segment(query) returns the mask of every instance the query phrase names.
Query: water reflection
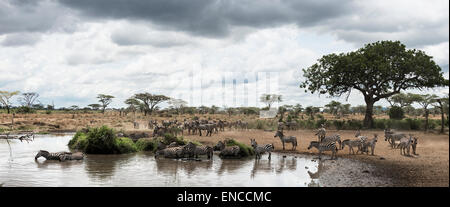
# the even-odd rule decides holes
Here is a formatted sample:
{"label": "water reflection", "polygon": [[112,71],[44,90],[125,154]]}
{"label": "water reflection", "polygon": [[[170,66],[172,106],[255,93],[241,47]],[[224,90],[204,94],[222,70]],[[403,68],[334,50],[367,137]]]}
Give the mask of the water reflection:
{"label": "water reflection", "polygon": [[201,172],[198,174],[207,170],[211,170],[213,165],[213,161],[211,160],[203,160],[199,161],[191,160],[180,160],[172,159],[158,158],[160,159],[155,159],[156,165],[158,172],[167,175],[173,175],[180,171],[184,172],[188,175],[192,175],[198,173],[196,172]]}
{"label": "water reflection", "polygon": [[225,173],[230,174],[239,172],[239,170],[250,165],[252,163],[253,159],[251,158],[245,158],[241,159],[223,159],[221,160],[219,169],[217,170],[217,174],[220,175],[224,174]]}
{"label": "water reflection", "polygon": [[85,165],[84,168],[90,178],[95,179],[106,180],[110,178],[115,174],[116,169],[125,164],[129,162],[136,154],[123,154],[121,155],[87,155],[84,161]]}

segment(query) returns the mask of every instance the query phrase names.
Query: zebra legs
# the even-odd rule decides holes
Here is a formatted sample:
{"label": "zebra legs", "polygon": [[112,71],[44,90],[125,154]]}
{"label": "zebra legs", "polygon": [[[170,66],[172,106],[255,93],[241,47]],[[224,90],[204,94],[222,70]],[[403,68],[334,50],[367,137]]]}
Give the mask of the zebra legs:
{"label": "zebra legs", "polygon": [[269,152],[269,154],[268,159],[271,160],[271,152]]}

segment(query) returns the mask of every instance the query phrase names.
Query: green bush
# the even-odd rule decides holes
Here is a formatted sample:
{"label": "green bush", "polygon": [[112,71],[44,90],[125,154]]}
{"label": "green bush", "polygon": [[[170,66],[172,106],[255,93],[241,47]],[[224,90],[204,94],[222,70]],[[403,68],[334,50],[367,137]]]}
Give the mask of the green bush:
{"label": "green bush", "polygon": [[386,129],[386,123],[385,125],[386,120],[384,119],[374,119],[374,128],[379,129]]}
{"label": "green bush", "polygon": [[402,108],[397,106],[392,106],[389,110],[388,114],[390,118],[390,119],[399,120],[403,119],[404,117],[404,112]]}
{"label": "green bush", "polygon": [[101,126],[103,127],[95,128],[90,128],[87,134],[87,141],[88,141],[86,149],[86,153],[95,154],[112,154],[117,153],[116,143],[115,140],[116,139],[115,134],[113,129],[109,128],[106,126]]}
{"label": "green bush", "polygon": [[30,107],[26,106],[21,106],[16,109],[16,113],[20,114],[35,113],[36,111]]}
{"label": "green bush", "polygon": [[68,145],[70,149],[76,149],[84,152],[85,150],[86,152],[87,143],[88,145],[87,139],[87,135],[84,133],[80,131],[79,130],[69,142]]}
{"label": "green bush", "polygon": [[240,149],[240,156],[243,157],[247,157],[255,154],[254,149],[250,146],[244,144],[236,141],[233,139],[227,139],[226,142],[226,146],[238,146]]}
{"label": "green bush", "polygon": [[345,121],[336,120],[335,119],[332,123],[334,127],[338,130],[340,130],[344,129],[345,123]]}
{"label": "green bush", "polygon": [[120,153],[125,153],[138,152],[137,147],[133,141],[129,138],[123,137],[119,138],[116,138],[115,141],[115,146],[116,150]]}
{"label": "green bush", "polygon": [[153,140],[148,139],[144,138],[140,138],[135,144],[137,148],[138,151],[153,151],[157,148],[157,144],[159,144]]}

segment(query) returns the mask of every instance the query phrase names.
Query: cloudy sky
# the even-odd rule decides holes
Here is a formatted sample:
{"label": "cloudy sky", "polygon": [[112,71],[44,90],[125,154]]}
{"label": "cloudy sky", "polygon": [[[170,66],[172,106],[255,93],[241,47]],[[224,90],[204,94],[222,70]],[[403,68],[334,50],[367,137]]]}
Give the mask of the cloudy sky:
{"label": "cloudy sky", "polygon": [[[135,93],[148,92],[183,99],[191,105],[242,106],[264,106],[256,100],[261,93],[282,93],[284,100],[283,104],[323,105],[333,100],[324,96],[306,93],[298,87],[302,79],[301,69],[310,66],[322,55],[352,51],[377,40],[399,40],[409,48],[421,49],[433,57],[443,70],[445,78],[449,79],[449,4],[447,0],[415,1],[408,0],[322,1],[305,0],[301,1],[279,0],[196,0],[184,1],[162,0],[147,1],[135,0],[0,0],[0,90],[28,92],[38,92],[43,105],[54,103],[58,107],[76,105],[83,107],[96,101],[96,95],[101,93],[115,95],[112,107],[124,107],[123,101]],[[333,99],[356,105],[364,103],[361,95],[354,91],[346,102],[345,97]],[[441,95],[449,91],[447,87],[420,92]],[[388,105],[383,100],[379,105]]]}

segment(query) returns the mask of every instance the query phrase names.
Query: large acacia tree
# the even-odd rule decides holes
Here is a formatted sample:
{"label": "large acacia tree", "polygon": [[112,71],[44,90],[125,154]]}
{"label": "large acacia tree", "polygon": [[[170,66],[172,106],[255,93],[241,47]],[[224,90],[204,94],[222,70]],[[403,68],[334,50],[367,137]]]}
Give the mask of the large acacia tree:
{"label": "large acacia tree", "polygon": [[168,100],[171,99],[168,97],[163,95],[159,95],[147,93],[137,93],[139,94],[135,94],[132,98],[133,98],[140,101],[144,107],[144,115],[151,114],[156,108],[158,104]]}
{"label": "large acacia tree", "polygon": [[378,42],[367,44],[364,47],[352,52],[326,55],[319,59],[317,63],[303,70],[305,79],[299,86],[312,93],[328,94],[332,97],[338,97],[349,92],[353,89],[360,91],[364,97],[366,105],[364,124],[365,127],[373,127],[373,107],[375,102],[399,93],[403,90],[410,89],[421,89],[447,85],[449,80],[445,80],[441,69],[432,59],[432,57],[427,55],[422,51],[414,49],[406,49],[405,45],[397,41],[378,41]]}

